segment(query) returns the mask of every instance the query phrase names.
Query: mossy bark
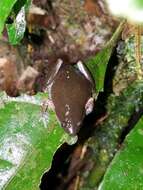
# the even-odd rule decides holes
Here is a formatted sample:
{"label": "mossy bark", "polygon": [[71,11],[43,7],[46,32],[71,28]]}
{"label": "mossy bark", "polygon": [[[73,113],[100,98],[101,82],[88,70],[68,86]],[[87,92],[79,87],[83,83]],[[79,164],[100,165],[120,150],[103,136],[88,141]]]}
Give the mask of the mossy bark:
{"label": "mossy bark", "polygon": [[119,148],[120,146],[121,136],[123,132],[129,124],[129,120],[132,118],[133,114],[141,110],[143,111],[143,79],[139,80],[138,79],[136,71],[136,64],[134,55],[134,42],[133,38],[131,38],[125,42],[121,42],[125,45],[118,47],[119,63],[115,76],[113,80],[113,89],[114,93],[110,94],[108,98],[106,107],[107,109],[108,117],[100,124],[96,127],[94,134],[88,141],[85,145],[91,153],[88,159],[88,163],[91,163],[92,167],[85,174],[81,174],[81,184],[80,190],[90,190],[97,189],[100,182],[110,162]]}

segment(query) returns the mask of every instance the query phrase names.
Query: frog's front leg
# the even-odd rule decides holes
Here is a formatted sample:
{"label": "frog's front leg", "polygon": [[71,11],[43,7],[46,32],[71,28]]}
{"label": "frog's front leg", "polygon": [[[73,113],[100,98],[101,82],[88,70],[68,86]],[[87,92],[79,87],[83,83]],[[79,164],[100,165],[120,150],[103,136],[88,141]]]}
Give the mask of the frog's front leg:
{"label": "frog's front leg", "polygon": [[48,108],[54,110],[55,108],[53,103],[52,100],[48,99],[49,100],[44,100],[41,106],[41,111],[42,113],[47,112]]}

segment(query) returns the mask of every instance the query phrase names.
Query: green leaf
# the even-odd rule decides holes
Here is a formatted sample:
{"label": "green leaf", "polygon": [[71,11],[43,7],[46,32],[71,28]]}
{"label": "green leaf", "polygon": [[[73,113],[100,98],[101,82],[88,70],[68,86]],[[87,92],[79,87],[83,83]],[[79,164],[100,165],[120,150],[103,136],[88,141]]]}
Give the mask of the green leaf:
{"label": "green leaf", "polygon": [[29,0],[20,0],[22,1],[17,1],[14,6],[13,8],[13,12],[15,16],[14,18],[14,22],[11,24],[6,24],[7,31],[8,35],[9,41],[12,45],[15,45],[19,43],[22,39],[24,35],[26,27],[26,20],[25,15],[28,10],[31,3],[31,1]]}
{"label": "green leaf", "polygon": [[0,37],[3,30],[5,22],[12,9],[12,8],[14,5],[16,1],[17,0],[1,0],[0,3]]}
{"label": "green leaf", "polygon": [[124,25],[124,20],[118,27],[117,29],[108,43],[103,50],[101,50],[98,54],[91,58],[86,62],[86,64],[93,77],[95,81],[96,87],[96,92],[98,92],[103,91],[104,85],[104,81],[107,65],[111,56],[113,50],[118,40]]}
{"label": "green leaf", "polygon": [[17,98],[4,97],[1,93],[0,112],[0,175],[0,189],[10,190],[14,190],[18,189],[23,190],[38,190],[39,188],[40,180],[44,172],[50,168],[53,156],[58,147],[68,140],[69,137],[60,126],[59,122],[57,120],[55,113],[52,109],[48,109],[48,113],[42,113],[41,109],[41,105],[40,101],[45,99],[45,95],[33,97],[25,96]]}
{"label": "green leaf", "polygon": [[141,10],[139,9],[143,9],[143,0],[131,0],[132,6],[133,6],[138,9]]}
{"label": "green leaf", "polygon": [[116,155],[113,160],[105,175],[101,184],[100,190],[136,190],[141,190],[143,187],[143,116],[136,125],[135,127],[129,134],[126,138],[124,143],[121,149]]}
{"label": "green leaf", "polygon": [[17,15],[21,8],[28,3],[29,0],[21,0],[19,1],[18,1],[14,4],[13,9],[14,14],[15,12],[15,15]]}
{"label": "green leaf", "polygon": [[105,75],[108,62],[112,52],[112,48],[105,48],[100,52],[96,55],[97,56],[91,58],[87,63],[88,64],[86,64],[90,71],[91,72],[96,84],[96,92],[98,92],[103,91],[104,85],[104,79]]}
{"label": "green leaf", "polygon": [[24,5],[18,13],[15,20],[14,19],[14,23],[10,24],[6,24],[7,32],[8,32],[9,42],[14,45],[18,44],[21,40],[23,38],[26,27],[25,12],[25,7]]}

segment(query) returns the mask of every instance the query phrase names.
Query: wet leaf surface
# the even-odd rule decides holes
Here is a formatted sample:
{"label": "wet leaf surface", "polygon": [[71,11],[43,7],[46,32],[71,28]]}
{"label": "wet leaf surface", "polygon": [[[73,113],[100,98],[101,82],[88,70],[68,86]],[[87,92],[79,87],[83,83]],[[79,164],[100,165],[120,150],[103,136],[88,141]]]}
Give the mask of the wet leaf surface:
{"label": "wet leaf surface", "polygon": [[41,110],[40,102],[43,97],[45,100],[45,95],[34,97],[25,96],[17,98],[11,98],[5,97],[4,99],[2,94],[1,96],[1,101],[3,97],[3,101],[1,102],[0,117],[0,175],[0,189],[4,188],[5,190],[12,189],[24,189],[33,190],[39,189],[40,180],[44,172],[48,170],[51,166],[52,158],[55,152],[58,148],[61,145],[67,140],[68,136],[59,125],[61,125],[58,122],[54,112],[50,108],[47,113],[42,113]]}
{"label": "wet leaf surface", "polygon": [[13,24],[8,24],[6,25],[9,38],[9,42],[14,45],[19,43],[22,38],[23,38],[26,26],[25,15],[25,6],[23,6],[17,15],[15,20]]}
{"label": "wet leaf surface", "polygon": [[143,185],[143,116],[136,125],[135,127],[126,138],[124,143],[120,150],[116,155],[106,173],[103,179],[103,181],[101,185],[101,190],[115,190],[113,189],[121,190],[125,190],[123,189],[129,190],[142,189]]}

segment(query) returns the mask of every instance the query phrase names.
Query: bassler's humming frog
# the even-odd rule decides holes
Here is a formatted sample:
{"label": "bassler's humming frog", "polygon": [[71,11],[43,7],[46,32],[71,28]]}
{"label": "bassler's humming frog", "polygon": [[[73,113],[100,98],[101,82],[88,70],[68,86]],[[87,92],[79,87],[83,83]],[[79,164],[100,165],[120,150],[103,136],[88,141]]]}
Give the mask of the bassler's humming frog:
{"label": "bassler's humming frog", "polygon": [[72,135],[73,135],[77,134],[80,128],[82,123],[85,116],[86,115],[90,113],[93,109],[94,100],[92,96],[93,89],[95,86],[94,82],[90,73],[84,64],[80,61],[74,66],[70,64],[65,62],[61,59],[57,59],[56,63],[49,63],[49,67],[46,69],[49,69],[48,78],[45,90],[48,91],[50,98],[52,101],[57,116],[62,126],[65,130],[67,132]]}

